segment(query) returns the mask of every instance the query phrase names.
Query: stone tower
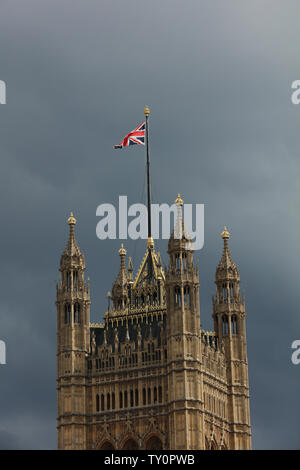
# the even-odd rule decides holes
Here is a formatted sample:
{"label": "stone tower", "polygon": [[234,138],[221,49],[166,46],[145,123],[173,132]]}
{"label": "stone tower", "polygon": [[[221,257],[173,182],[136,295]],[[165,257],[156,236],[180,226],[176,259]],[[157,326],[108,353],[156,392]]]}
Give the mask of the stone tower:
{"label": "stone tower", "polygon": [[177,207],[177,223],[168,243],[169,267],[166,277],[167,317],[167,344],[168,358],[167,363],[168,391],[169,428],[173,430],[170,445],[170,449],[199,449],[204,447],[202,403],[201,350],[200,325],[199,290],[198,271],[193,264],[193,252],[191,240],[185,229],[182,219],[182,209],[183,201],[179,194],[175,202]]}
{"label": "stone tower", "polygon": [[74,231],[76,220],[71,212],[68,222],[70,231],[68,243],[61,257],[60,265],[61,279],[57,286],[57,297],[56,301],[57,311],[57,379],[58,401],[58,448],[62,449],[70,447],[80,449],[86,448],[86,358],[90,350],[90,297],[89,288],[84,279],[85,261],[76,241]]}
{"label": "stone tower", "polygon": [[74,229],[76,221],[72,214],[68,220],[70,235],[60,262],[61,279],[57,287],[57,377],[58,399],[58,448],[65,449],[133,450],[247,449],[251,449],[251,436],[249,404],[248,366],[246,353],[245,302],[240,295],[240,279],[238,269],[231,257],[228,246],[229,233],[225,227],[223,234],[224,246],[222,257],[216,271],[216,294],[213,298],[213,331],[205,331],[200,324],[199,285],[198,267],[194,264],[191,238],[185,229],[182,218],[183,201],[179,194],[176,200],[177,220],[168,244],[169,268],[163,269],[160,254],[155,248],[153,239],[148,236],[146,252],[135,276],[131,257],[126,264],[126,250],[123,245],[119,248],[120,268],[112,287],[103,323],[90,323],[90,291],[84,279],[85,261],[75,239]]}
{"label": "stone tower", "polygon": [[216,295],[213,299],[213,313],[214,327],[220,342],[222,342],[224,346],[227,368],[227,376],[229,396],[228,401],[228,412],[229,418],[232,424],[231,441],[231,448],[251,449],[251,432],[250,423],[249,400],[248,366],[246,346],[246,323],[245,300],[240,294],[240,278],[237,266],[232,259],[228,245],[230,234],[225,226],[221,235],[224,241],[224,245],[222,257],[216,271],[215,279],[216,287]]}

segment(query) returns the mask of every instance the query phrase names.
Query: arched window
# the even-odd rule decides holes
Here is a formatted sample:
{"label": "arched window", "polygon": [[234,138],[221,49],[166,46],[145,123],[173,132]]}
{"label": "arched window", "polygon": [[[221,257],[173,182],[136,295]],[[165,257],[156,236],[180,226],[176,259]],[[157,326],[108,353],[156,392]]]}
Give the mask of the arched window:
{"label": "arched window", "polygon": [[121,392],[119,392],[119,408],[122,409],[123,407],[123,393]]}
{"label": "arched window", "polygon": [[180,256],[181,255],[177,254],[175,256],[175,263],[176,271],[180,271]]}
{"label": "arched window", "polygon": [[71,320],[71,305],[69,304],[65,304],[65,324],[69,324]]}
{"label": "arched window", "polygon": [[184,302],[185,306],[190,307],[190,290],[189,286],[185,286],[184,289]]}
{"label": "arched window", "polygon": [[223,331],[223,335],[228,335],[229,333],[229,328],[228,317],[227,315],[223,315],[222,318]]}
{"label": "arched window", "polygon": [[148,405],[151,404],[151,390],[152,389],[148,388]]}
{"label": "arched window", "polygon": [[138,406],[139,402],[139,394],[138,389],[135,389],[135,406]]}
{"label": "arched window", "polygon": [[107,410],[110,410],[110,395],[108,392],[107,397]]}
{"label": "arched window", "polygon": [[101,411],[104,411],[104,396],[105,395],[101,394]]}
{"label": "arched window", "polygon": [[124,393],[124,408],[127,408],[128,406],[128,394],[126,390]]}
{"label": "arched window", "polygon": [[114,450],[115,448],[111,442],[107,441],[105,441],[100,448],[100,450]]}
{"label": "arched window", "polygon": [[159,402],[160,403],[162,403],[162,388],[160,385],[158,388]]}
{"label": "arched window", "polygon": [[183,269],[185,273],[187,269],[187,255],[186,253],[182,253],[182,259]]}
{"label": "arched window", "polygon": [[99,412],[100,410],[99,396],[97,393],[96,398],[96,411]]}
{"label": "arched window", "polygon": [[146,405],[146,390],[144,387],[142,392],[143,396],[143,405]]}
{"label": "arched window", "polygon": [[222,287],[222,294],[223,300],[226,304],[228,301],[228,292],[226,284],[223,284]]}
{"label": "arched window", "polygon": [[234,315],[231,318],[231,326],[232,334],[238,334],[237,317],[238,316]]}
{"label": "arched window", "polygon": [[147,450],[162,450],[163,448],[161,440],[156,436],[152,436],[147,442],[145,448]]}
{"label": "arched window", "polygon": [[79,324],[80,322],[80,305],[77,301],[74,305],[74,323],[75,323]]}
{"label": "arched window", "polygon": [[76,270],[77,271],[73,271],[73,287],[76,292],[78,289],[78,271]]}
{"label": "arched window", "polygon": [[115,394],[113,391],[112,396],[112,408],[114,411],[115,407]]}
{"label": "arched window", "polygon": [[233,302],[234,300],[234,287],[233,283],[229,283],[230,300],[230,302]]}
{"label": "arched window", "polygon": [[138,450],[138,444],[135,440],[131,439],[128,439],[123,446],[121,450]]}
{"label": "arched window", "polygon": [[158,403],[157,402],[157,389],[158,388],[154,387],[154,404]]}
{"label": "arched window", "polygon": [[180,307],[181,305],[181,291],[180,287],[176,286],[174,290],[175,298],[175,306]]}
{"label": "arched window", "polygon": [[130,390],[130,406],[133,407],[134,405],[134,395],[133,390]]}
{"label": "arched window", "polygon": [[70,292],[71,288],[71,273],[69,270],[67,273],[67,291]]}

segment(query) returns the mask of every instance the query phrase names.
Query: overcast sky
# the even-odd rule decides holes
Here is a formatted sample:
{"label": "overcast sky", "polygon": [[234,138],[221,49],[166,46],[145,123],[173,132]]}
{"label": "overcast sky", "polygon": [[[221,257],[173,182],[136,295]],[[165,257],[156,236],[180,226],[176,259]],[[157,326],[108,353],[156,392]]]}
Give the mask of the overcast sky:
{"label": "overcast sky", "polygon": [[[7,105],[0,105],[0,247],[0,338],[7,343],[7,365],[0,367],[0,449],[56,449],[56,329],[55,290],[60,256],[66,244],[68,232],[66,219],[71,209],[77,218],[76,237],[86,259],[92,294],[91,316],[93,321],[100,321],[107,304],[106,295],[118,273],[120,240],[100,241],[96,236],[96,207],[103,202],[117,203],[119,195],[128,195],[128,203],[145,202],[144,185],[145,155],[143,149],[134,147],[123,151],[113,149],[129,131],[142,121],[144,104],[151,107],[151,159],[154,202],[172,203],[179,191],[187,203],[205,203],[205,245],[196,255],[200,262],[201,321],[204,328],[211,329],[211,294],[214,290],[214,273],[223,248],[220,234],[225,223],[231,233],[230,247],[233,258],[238,265],[246,297],[248,350],[253,448],[300,448],[299,423],[300,366],[291,364],[291,342],[300,338],[299,188],[300,174],[300,107],[291,103],[291,82],[300,78],[299,31],[300,2],[270,0],[226,1],[180,0],[63,0],[2,0],[0,7],[0,79],[7,83]],[[145,249],[145,242],[125,243],[137,269]],[[165,243],[158,242],[159,247],[166,263]]]}

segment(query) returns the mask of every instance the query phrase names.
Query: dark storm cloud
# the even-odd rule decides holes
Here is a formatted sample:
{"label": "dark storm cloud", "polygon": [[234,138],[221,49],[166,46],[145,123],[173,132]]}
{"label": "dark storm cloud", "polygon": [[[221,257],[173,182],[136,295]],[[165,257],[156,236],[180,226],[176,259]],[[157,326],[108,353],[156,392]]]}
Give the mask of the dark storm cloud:
{"label": "dark storm cloud", "polygon": [[[66,215],[73,209],[78,220],[76,231],[79,244],[85,254],[92,290],[92,320],[100,320],[106,307],[106,295],[118,270],[118,241],[99,242],[95,236],[96,208],[102,202],[117,203],[119,195],[127,194],[129,203],[140,202],[144,178],[144,154],[138,149],[116,153],[112,147],[143,118],[142,109],[147,102],[151,109],[151,149],[153,196],[156,202],[172,202],[179,190],[183,193],[185,202],[205,203],[205,247],[199,254],[201,289],[201,320],[204,327],[211,328],[211,296],[215,268],[221,254],[222,244],[219,235],[225,223],[232,233],[231,254],[239,266],[243,286],[246,290],[249,367],[254,448],[299,448],[299,367],[291,365],[290,344],[300,336],[298,279],[299,215],[299,130],[300,108],[290,103],[290,85],[300,75],[298,2],[254,1],[249,2],[157,1],[11,1],[2,2],[0,24],[0,79],[7,82],[7,105],[0,107],[0,198],[1,237],[0,302],[1,310],[0,337],[7,342],[7,366],[1,366],[1,399],[0,448],[56,448],[56,335],[55,284],[58,274],[59,257],[67,239]],[[129,255],[135,253],[135,269],[139,266],[145,243],[127,242]],[[157,243],[165,250],[166,243]]]}

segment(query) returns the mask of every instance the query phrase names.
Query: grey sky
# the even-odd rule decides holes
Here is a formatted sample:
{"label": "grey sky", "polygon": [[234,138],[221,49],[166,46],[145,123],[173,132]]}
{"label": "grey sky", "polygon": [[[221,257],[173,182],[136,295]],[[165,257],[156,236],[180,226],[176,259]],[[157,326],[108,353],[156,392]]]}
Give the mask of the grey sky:
{"label": "grey sky", "polygon": [[[7,366],[0,366],[0,448],[56,448],[56,333],[55,282],[58,276],[59,257],[67,241],[66,217],[72,209],[78,220],[76,231],[78,242],[85,255],[92,288],[92,320],[100,320],[106,307],[106,295],[117,273],[119,240],[100,242],[96,237],[96,207],[103,202],[117,203],[119,195],[128,195],[129,204],[142,201],[145,156],[140,147],[116,152],[112,147],[141,121],[145,103],[151,108],[151,159],[154,202],[172,203],[179,190],[187,203],[205,203],[205,246],[199,253],[201,289],[201,323],[211,330],[211,294],[214,289],[214,274],[222,249],[220,234],[225,223],[232,234],[230,245],[233,258],[237,262],[246,293],[249,373],[251,392],[251,414],[254,448],[300,448],[299,411],[300,367],[291,364],[291,342],[300,338],[299,242],[300,144],[299,134],[300,106],[291,105],[291,81],[300,79],[299,32],[299,1],[237,1],[119,0],[64,0],[2,0],[0,10],[0,79],[7,83],[7,105],[0,105],[0,218],[1,222],[0,305],[0,338],[7,342]],[[138,268],[145,246],[140,240],[136,245],[127,242],[128,254],[136,254],[133,265]],[[159,243],[165,263],[165,243]]]}

